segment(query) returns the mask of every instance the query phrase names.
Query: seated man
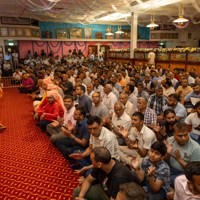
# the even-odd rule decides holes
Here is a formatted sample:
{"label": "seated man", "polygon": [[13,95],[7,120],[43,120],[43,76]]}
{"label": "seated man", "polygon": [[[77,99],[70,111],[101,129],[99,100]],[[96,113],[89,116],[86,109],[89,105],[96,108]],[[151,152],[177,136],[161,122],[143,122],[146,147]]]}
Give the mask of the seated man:
{"label": "seated man", "polygon": [[[115,135],[110,131],[106,128],[102,126],[101,120],[100,118],[96,116],[93,116],[89,118],[87,122],[88,123],[88,127],[90,134],[90,141],[89,146],[85,151],[81,153],[77,156],[77,154],[71,155],[70,157],[80,161],[80,165],[82,165],[83,169],[80,171],[83,173],[88,170],[92,168],[92,166],[89,159],[88,158],[91,153],[93,148],[98,147],[104,147],[108,149],[111,155],[111,157],[117,160],[119,160],[119,154],[118,143]],[[88,166],[86,167],[83,166]]]}
{"label": "seated man", "polygon": [[92,105],[92,101],[91,100],[89,97],[85,95],[85,87],[82,85],[77,86],[75,88],[75,92],[78,98],[78,105],[85,108],[86,112],[86,115],[89,116],[90,114],[91,109]]}
{"label": "seated man", "polygon": [[163,114],[164,116],[164,120],[161,125],[156,125],[152,127],[152,128],[155,133],[158,140],[165,140],[169,137],[173,136],[174,134],[174,127],[173,129],[174,124],[178,122],[176,119],[176,115],[174,110],[172,109],[168,109],[166,110],[165,110]]}
{"label": "seated man", "polygon": [[73,87],[73,85],[69,80],[68,74],[62,74],[62,80],[59,84],[59,85],[62,89],[65,95],[72,95]]}
{"label": "seated man", "polygon": [[12,76],[12,78],[11,82],[14,84],[20,84],[21,83],[22,75],[22,74],[19,69],[16,69]]}
{"label": "seated man", "polygon": [[120,185],[119,191],[117,195],[116,200],[147,200],[147,195],[144,189],[138,184],[134,182],[129,182],[131,183],[125,183]]}
{"label": "seated man", "polygon": [[112,92],[112,88],[113,89],[111,84],[106,84],[104,87],[104,95],[102,97],[103,102],[108,109],[108,110],[112,110],[113,112],[114,108],[114,104],[117,102],[117,98],[116,95]]}
{"label": "seated man", "polygon": [[111,118],[107,118],[106,120],[106,124],[110,127],[110,130],[116,135],[119,145],[125,145],[125,141],[123,137],[121,135],[119,131],[119,128],[122,126],[127,130],[129,131],[131,127],[131,120],[130,116],[125,113],[124,109],[125,109],[124,105],[120,102],[116,102],[114,106],[114,114],[113,112],[111,122],[109,119]]}
{"label": "seated man", "polygon": [[144,124],[147,126],[151,128],[153,126],[151,125],[156,125],[157,123],[157,116],[154,110],[153,110],[148,107],[147,108],[147,103],[148,103],[147,99],[146,99],[142,97],[140,97],[139,99],[138,97],[137,103],[137,107],[138,111],[144,114]]}
{"label": "seated man", "polygon": [[100,117],[100,118],[104,116],[104,117],[108,117],[109,116],[109,112],[108,108],[104,105],[101,99],[100,93],[98,92],[94,92],[92,95],[92,103],[93,103],[90,114],[92,115],[90,116],[96,116]]}
{"label": "seated man", "polygon": [[161,115],[163,112],[164,111],[164,107],[167,103],[167,99],[163,94],[163,87],[161,86],[157,86],[155,89],[155,94],[153,94],[149,97],[148,104],[149,108],[150,108],[156,112],[157,116]]}
{"label": "seated man", "polygon": [[[119,191],[119,186],[124,183],[132,182],[133,181],[133,177],[130,170],[125,166],[117,161],[111,158],[111,154],[110,154],[109,150],[104,147],[97,147],[92,150],[92,151],[90,155],[91,160],[94,168],[91,173],[91,174],[87,176],[87,177],[82,184],[81,188],[76,188],[73,193],[73,197],[78,200],[78,199],[97,200],[95,199],[102,200],[112,200],[116,199],[117,194]],[[103,181],[107,188],[107,189],[106,193],[103,188]],[[99,181],[99,184],[93,185],[92,184],[95,180]],[[106,183],[105,184],[106,177],[107,179]]]}
{"label": "seated man", "polygon": [[196,103],[195,107],[194,107],[196,112],[192,113],[188,116],[187,117],[185,120],[185,123],[192,126],[192,130],[190,134],[190,137],[194,140],[199,144],[200,144],[200,101]]}
{"label": "seated man", "polygon": [[120,146],[120,159],[123,163],[130,164],[131,158],[133,155],[139,157],[139,158],[144,157],[146,156],[148,151],[153,143],[156,141],[156,137],[154,132],[145,125],[144,124],[144,116],[142,113],[138,112],[137,112],[133,114],[132,119],[132,127],[130,132],[123,127],[121,127],[119,131],[124,138],[127,145],[128,146]]}
{"label": "seated man", "polygon": [[196,200],[200,199],[200,186],[199,188],[200,180],[200,161],[195,161],[188,163],[185,168],[184,175],[177,177],[175,181],[175,189],[174,200]]}
{"label": "seated man", "polygon": [[168,102],[165,108],[165,110],[168,109],[173,109],[175,111],[176,115],[176,120],[180,122],[184,122],[184,121],[187,116],[187,112],[184,106],[180,103],[179,102],[179,96],[176,94],[170,94],[168,97]]}
{"label": "seated man", "polygon": [[193,86],[192,84],[193,91],[186,95],[184,99],[183,100],[183,105],[187,108],[193,108],[195,104],[199,101],[200,101],[200,85],[198,84],[194,84]]}
{"label": "seated man", "polygon": [[167,144],[168,150],[166,155],[165,158],[168,162],[170,167],[170,184],[173,188],[174,186],[174,181],[177,176],[182,175],[185,168],[188,162],[195,161],[200,161],[200,146],[193,140],[189,137],[189,134],[188,125],[187,125],[183,123],[178,123],[174,125],[174,136],[168,138],[167,140]]}
{"label": "seated man", "polygon": [[74,113],[75,109],[73,97],[68,95],[67,94],[64,98],[64,105],[66,109],[65,110],[64,114],[64,118],[57,118],[57,120],[52,123],[47,125],[47,130],[50,135],[51,135],[50,140],[53,142],[57,140],[55,139],[62,138],[66,138],[67,136],[62,132],[61,127],[63,126],[67,127],[68,124],[73,127],[76,125],[76,120],[74,118]]}
{"label": "seated man", "polygon": [[176,91],[176,95],[177,93],[180,97],[181,102],[183,105],[183,101],[187,94],[190,94],[188,93],[192,92],[192,88],[188,85],[188,80],[185,78],[183,78],[179,81],[181,82],[181,86],[178,87]]}
{"label": "seated man", "polygon": [[125,113],[129,115],[131,118],[132,115],[135,111],[135,109],[133,105],[128,99],[128,94],[124,92],[122,92],[121,94],[120,92],[119,98],[120,102],[124,105],[125,109],[124,108]]}
{"label": "seated man", "polygon": [[24,73],[22,76],[22,83],[20,87],[17,89],[21,92],[19,93],[31,93],[34,87],[34,80],[33,82],[32,77],[31,79],[27,73]]}
{"label": "seated man", "polygon": [[63,137],[61,136],[53,139],[52,141],[65,158],[67,158],[71,164],[75,164],[76,162],[73,160],[69,158],[69,155],[75,152],[80,151],[84,151],[88,146],[90,136],[89,133],[87,123],[86,112],[84,108],[82,107],[76,107],[75,111],[74,112],[74,118],[76,121],[76,127],[68,125],[63,127],[62,130],[62,135],[66,135],[66,137]]}
{"label": "seated man", "polygon": [[147,157],[146,156],[142,162],[141,167],[140,169],[140,166],[139,161],[137,158],[133,158],[131,164],[134,170],[135,177],[138,182],[143,185],[143,187],[148,194],[148,199],[151,200],[162,200],[166,199],[167,193],[169,191],[170,185],[170,180],[169,182],[170,174],[170,170],[168,165],[164,160],[163,162],[163,158],[167,151],[167,147],[164,143],[160,141],[157,141],[152,144]]}
{"label": "seated man", "polygon": [[55,120],[59,117],[63,117],[64,115],[64,108],[63,101],[61,97],[58,93],[58,92],[54,90],[52,91],[48,91],[47,93],[47,97],[48,101],[44,103],[46,104],[45,105],[38,108],[36,114],[35,112],[34,118],[40,120],[39,123],[41,130],[44,131],[46,130],[46,126]]}

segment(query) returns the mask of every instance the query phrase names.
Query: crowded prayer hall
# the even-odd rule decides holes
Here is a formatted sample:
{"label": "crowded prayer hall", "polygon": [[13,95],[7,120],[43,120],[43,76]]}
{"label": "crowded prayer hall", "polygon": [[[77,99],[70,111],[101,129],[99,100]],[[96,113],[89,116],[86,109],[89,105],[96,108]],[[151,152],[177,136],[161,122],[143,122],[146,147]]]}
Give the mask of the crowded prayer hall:
{"label": "crowded prayer hall", "polygon": [[190,200],[200,200],[200,34],[200,2],[196,0],[191,1],[181,0],[120,0],[116,1],[104,0],[0,0],[0,6],[0,192],[0,199],[5,200]]}

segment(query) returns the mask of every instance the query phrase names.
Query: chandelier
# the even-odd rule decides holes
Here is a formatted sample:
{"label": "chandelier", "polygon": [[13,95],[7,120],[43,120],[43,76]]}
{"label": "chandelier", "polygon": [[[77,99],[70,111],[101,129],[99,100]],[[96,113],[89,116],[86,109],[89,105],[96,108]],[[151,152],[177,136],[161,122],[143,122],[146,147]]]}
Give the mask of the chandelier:
{"label": "chandelier", "polygon": [[154,28],[160,26],[154,22],[155,20],[154,14],[152,14],[151,17],[151,23],[146,26],[147,27],[151,29],[149,30],[154,30]]}
{"label": "chandelier", "polygon": [[115,33],[118,34],[123,34],[125,32],[121,30],[121,26],[119,24],[118,29]]}
{"label": "chandelier", "polygon": [[184,11],[182,6],[180,3],[179,10],[179,15],[177,19],[173,21],[174,25],[179,28],[184,28],[189,24],[189,20],[183,17]]}

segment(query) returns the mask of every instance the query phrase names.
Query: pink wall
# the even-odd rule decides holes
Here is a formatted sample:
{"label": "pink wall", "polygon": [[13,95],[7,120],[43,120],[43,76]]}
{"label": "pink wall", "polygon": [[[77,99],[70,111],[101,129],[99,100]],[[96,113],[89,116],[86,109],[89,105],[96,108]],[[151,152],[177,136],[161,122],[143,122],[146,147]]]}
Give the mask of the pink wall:
{"label": "pink wall", "polygon": [[[88,46],[91,45],[109,45],[111,50],[112,49],[129,49],[130,47],[130,42],[100,42],[96,41],[90,42],[85,42],[65,41],[56,41],[52,42],[48,41],[19,41],[19,44],[20,58],[26,58],[27,52],[30,49],[32,56],[34,52],[36,52],[40,55],[41,50],[44,49],[44,50],[47,54],[51,51],[53,51],[55,56],[56,55],[60,55],[58,56],[66,55],[71,48],[71,50],[75,49],[79,50],[80,49],[84,54],[86,57],[88,54]],[[138,48],[154,48],[158,47],[158,43],[156,42],[143,41],[139,41],[137,44]]]}

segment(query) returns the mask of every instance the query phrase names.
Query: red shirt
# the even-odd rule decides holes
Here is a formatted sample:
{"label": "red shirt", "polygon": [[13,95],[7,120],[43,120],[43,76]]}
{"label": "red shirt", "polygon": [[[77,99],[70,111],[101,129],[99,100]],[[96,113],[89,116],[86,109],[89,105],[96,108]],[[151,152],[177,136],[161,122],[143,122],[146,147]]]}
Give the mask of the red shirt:
{"label": "red shirt", "polygon": [[40,116],[44,113],[45,113],[45,115],[43,119],[49,121],[57,120],[57,118],[58,116],[63,117],[64,115],[64,110],[60,104],[56,101],[55,101],[51,104],[50,105],[49,101],[46,101],[44,106],[38,108],[37,112],[39,117]]}

